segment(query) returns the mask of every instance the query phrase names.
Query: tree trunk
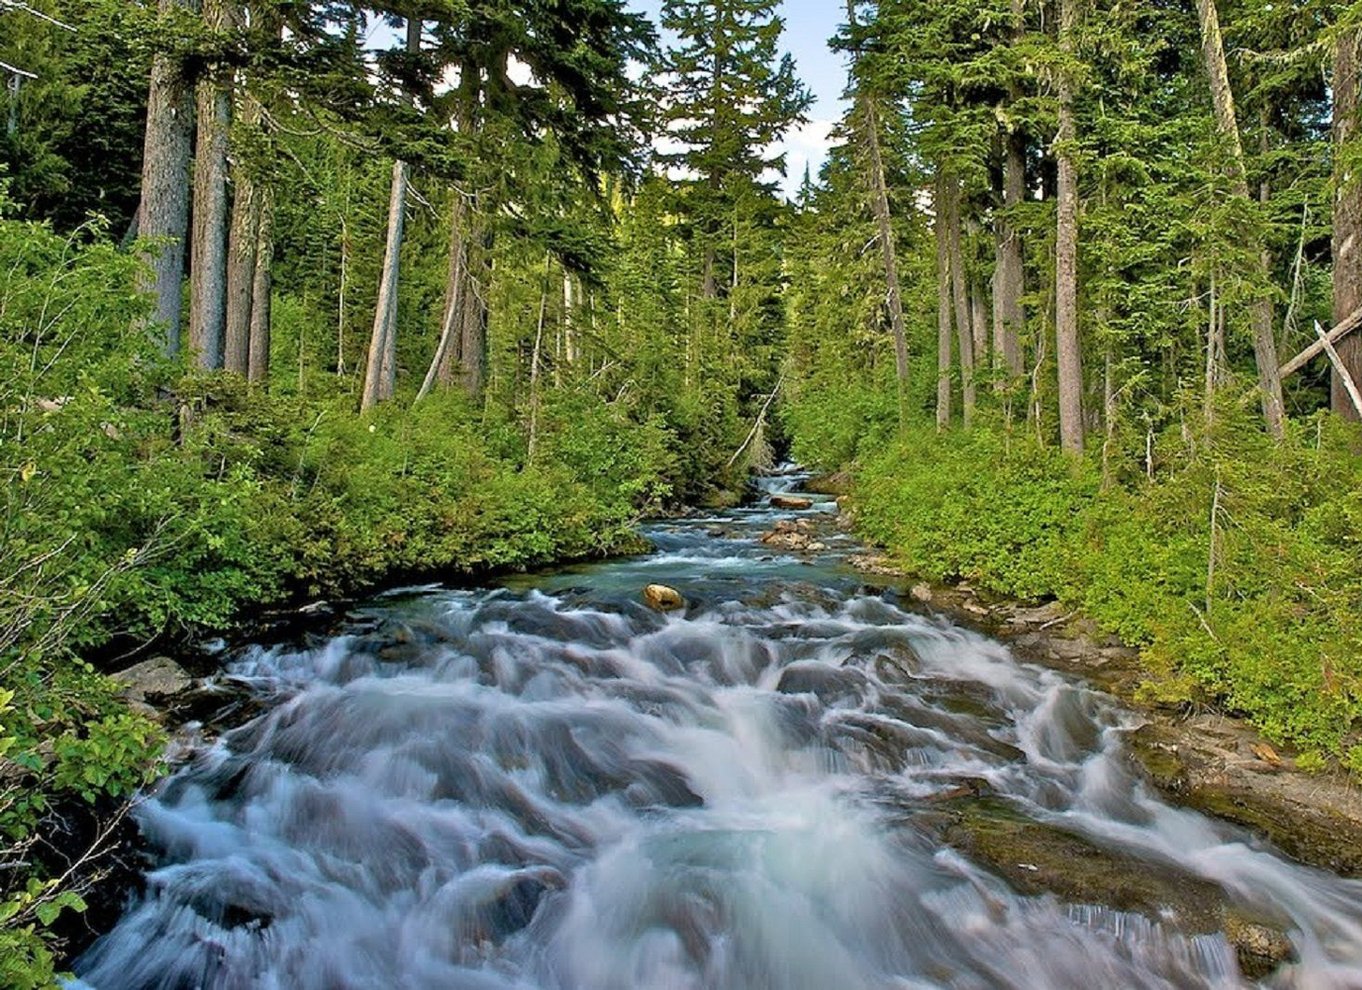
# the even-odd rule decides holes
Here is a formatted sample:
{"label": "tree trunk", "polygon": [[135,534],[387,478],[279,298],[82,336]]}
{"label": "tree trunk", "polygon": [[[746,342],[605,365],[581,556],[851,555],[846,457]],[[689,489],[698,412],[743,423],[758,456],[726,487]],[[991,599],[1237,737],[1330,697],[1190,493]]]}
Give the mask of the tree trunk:
{"label": "tree trunk", "polygon": [[462,194],[456,191],[453,196],[449,253],[449,266],[439,341],[427,373],[417,396],[417,402],[428,395],[437,381],[444,387],[453,381],[453,370],[457,361],[462,327],[463,302],[466,292],[467,250],[464,238],[464,207]]}
{"label": "tree trunk", "polygon": [[341,237],[339,251],[339,279],[337,309],[336,366],[336,375],[344,375],[347,371],[345,345],[347,326],[347,317],[348,275],[351,247],[348,223],[344,215],[341,217]]}
{"label": "tree trunk", "polygon": [[909,382],[909,355],[906,338],[906,330],[898,268],[897,253],[887,182],[878,132],[878,121],[873,100],[869,95],[863,96],[865,111],[864,115],[871,169],[872,208],[876,219],[886,280],[886,299],[894,344],[896,376],[901,426],[907,420],[907,393]]}
{"label": "tree trunk", "polygon": [[530,408],[526,463],[532,465],[535,459],[538,436],[539,389],[541,351],[548,304],[548,291],[551,274],[551,255],[546,255],[536,330],[532,348],[529,381],[529,398]]}
{"label": "tree trunk", "polygon": [[936,265],[938,296],[938,373],[936,419],[938,429],[944,429],[949,425],[951,417],[951,354],[952,310],[949,240],[948,228],[950,211],[947,178],[943,170],[938,170],[934,195],[934,233],[936,248]]}
{"label": "tree trunk", "polygon": [[238,166],[229,232],[226,284],[224,368],[229,371],[245,376],[249,369],[251,311],[259,234],[260,210],[259,193],[252,178]]}
{"label": "tree trunk", "polygon": [[[1217,127],[1230,152],[1229,175],[1234,196],[1251,203],[1245,167],[1243,147],[1235,114],[1233,94],[1230,87],[1217,11],[1214,0],[1197,0],[1202,42]],[[1284,407],[1273,324],[1272,304],[1266,293],[1269,282],[1269,272],[1262,242],[1255,236],[1250,243],[1250,252],[1257,260],[1256,275],[1261,284],[1256,287],[1257,298],[1252,300],[1249,310],[1264,418],[1270,434],[1279,439],[1284,435]]]}
{"label": "tree trunk", "polygon": [[[394,162],[391,184],[385,252],[361,398],[361,412],[367,411],[380,402],[391,398],[395,391],[397,319],[401,252],[405,228],[406,195],[410,180],[410,169],[408,163],[400,159]],[[406,52],[415,54],[420,51],[422,21],[415,17],[407,19]]]}
{"label": "tree trunk", "polygon": [[[999,390],[1008,391],[1026,374],[1020,340],[1025,325],[1021,299],[1024,292],[1024,273],[1023,250],[1020,236],[1010,216],[1025,199],[1026,136],[1014,122],[1002,136],[1002,210],[996,215],[995,232],[994,323],[994,358],[1005,374],[998,381]],[[1025,34],[1025,14],[1023,0],[1011,0],[1010,11],[1012,18],[1011,40],[1014,45],[1020,44]],[[1009,87],[1009,100],[1013,105],[1023,97],[1020,87],[1015,83]]]}
{"label": "tree trunk", "polygon": [[980,357],[988,353],[989,318],[988,313],[988,299],[982,279],[970,279],[969,294],[972,326],[974,334],[975,354]]}
{"label": "tree trunk", "polygon": [[[1358,134],[1362,100],[1359,93],[1359,59],[1362,55],[1362,28],[1352,27],[1339,35],[1335,54],[1333,86],[1333,136],[1335,161],[1333,224],[1333,323],[1341,323],[1362,305],[1362,179],[1348,167]],[[1362,331],[1355,331],[1335,344],[1339,359],[1354,381],[1362,381]],[[1356,421],[1358,415],[1342,377],[1335,369],[1331,374],[1331,408],[1340,415]]]}
{"label": "tree trunk", "polygon": [[486,376],[486,350],[488,321],[487,296],[490,285],[490,269],[489,260],[492,244],[491,234],[483,228],[480,221],[474,221],[470,235],[467,285],[460,347],[459,384],[473,401],[481,398]]}
{"label": "tree trunk", "polygon": [[[152,244],[143,257],[149,272],[139,280],[138,288],[155,296],[151,322],[163,335],[165,353],[173,357],[179,353],[186,235],[189,221],[190,160],[193,151],[194,93],[181,62],[169,53],[159,53],[153,58],[146,115],[140,201],[136,221],[139,236]],[[188,5],[187,0],[159,0],[159,12],[163,18]]]}
{"label": "tree trunk", "polygon": [[[1077,304],[1078,195],[1074,143],[1076,139],[1073,109],[1074,98],[1072,74],[1067,66],[1061,69],[1059,81],[1059,123],[1056,144],[1057,175],[1056,292],[1056,344],[1061,447],[1068,453],[1081,456],[1084,446],[1084,428],[1082,404],[1083,380]],[[1071,56],[1076,19],[1075,0],[1061,0],[1060,44],[1065,53]]]}
{"label": "tree trunk", "polygon": [[962,188],[959,179],[953,175],[948,180],[947,199],[950,211],[947,225],[949,260],[963,398],[963,424],[968,428],[972,423],[977,396],[974,372],[974,338],[962,246],[962,220],[961,216]]}
{"label": "tree trunk", "polygon": [[[226,279],[224,368],[229,371],[246,376],[249,370],[251,312],[259,235],[260,211],[260,192],[245,163],[237,160],[234,170],[234,192],[228,242]],[[254,95],[248,92],[244,94],[240,118],[243,129],[252,130],[260,126],[262,110]]]}
{"label": "tree trunk", "polygon": [[[565,352],[566,360],[570,368],[575,368],[579,361],[580,353],[580,344],[574,320],[575,298],[574,286],[571,274],[565,269],[563,273],[562,298],[563,307],[562,322],[565,339]],[[736,258],[734,279],[736,283]],[[735,297],[730,293],[730,299]]]}
{"label": "tree trunk", "polygon": [[1023,202],[1025,194],[1025,164],[1026,140],[1023,134],[1014,131],[1004,137],[1003,199],[1004,211],[998,214],[996,224],[996,262],[994,296],[995,353],[1007,377],[1014,381],[1019,380],[1025,373],[1020,337],[1024,324],[1024,314],[1021,301],[1024,290],[1024,270],[1021,238],[1007,214]]}
{"label": "tree trunk", "polygon": [[[222,368],[225,330],[228,201],[227,197],[228,145],[232,99],[230,70],[217,66],[198,84],[197,103],[198,132],[194,174],[189,327],[190,348],[196,365],[204,369]],[[222,35],[233,22],[228,0],[203,0],[203,17],[207,30]]]}
{"label": "tree trunk", "polygon": [[379,402],[391,397],[395,387],[395,345],[401,246],[404,233],[406,194],[409,181],[409,166],[405,161],[396,160],[393,167],[391,183],[386,244],[375,316],[368,353],[361,402],[361,411],[367,411]]}
{"label": "tree trunk", "polygon": [[269,378],[270,352],[272,341],[272,265],[274,253],[273,227],[274,221],[274,197],[272,189],[263,186],[258,195],[257,244],[253,282],[249,338],[248,380],[254,383],[267,384]]}

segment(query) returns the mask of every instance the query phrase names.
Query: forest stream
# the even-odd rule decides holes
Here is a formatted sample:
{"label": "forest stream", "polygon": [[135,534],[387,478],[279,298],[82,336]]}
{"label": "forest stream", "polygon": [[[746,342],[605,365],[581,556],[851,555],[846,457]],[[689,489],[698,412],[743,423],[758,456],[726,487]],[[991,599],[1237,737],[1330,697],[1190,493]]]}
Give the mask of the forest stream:
{"label": "forest stream", "polygon": [[[651,555],[515,578],[477,590],[428,587],[395,590],[349,612],[340,631],[233,649],[225,674],[249,685],[264,714],[226,733],[139,805],[137,817],[152,866],[121,920],[77,962],[80,988],[536,988],[575,990],[948,988],[1362,987],[1362,883],[1294,863],[1239,828],[1165,802],[1142,782],[1123,746],[1139,717],[1069,676],[1016,660],[1006,647],[930,612],[890,582],[875,587],[846,563],[855,541],[835,533],[817,554],[775,551],[758,538],[783,519],[830,519],[827,499],[800,513],[776,510],[762,503],[711,516],[650,525]],[[659,614],[639,599],[650,582],[672,585],[687,598],[684,610]],[[802,474],[764,478],[765,493],[799,490]]]}

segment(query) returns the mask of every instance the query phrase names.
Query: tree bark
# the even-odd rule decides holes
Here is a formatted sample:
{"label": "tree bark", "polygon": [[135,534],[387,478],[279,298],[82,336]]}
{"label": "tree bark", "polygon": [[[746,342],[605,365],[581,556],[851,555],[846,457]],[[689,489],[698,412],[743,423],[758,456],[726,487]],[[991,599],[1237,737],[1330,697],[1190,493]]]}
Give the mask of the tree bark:
{"label": "tree bark", "polygon": [[950,210],[947,224],[949,259],[962,387],[963,424],[968,428],[972,423],[977,397],[974,369],[974,337],[962,247],[962,220],[961,216],[962,188],[958,178],[951,174],[946,192]]}
{"label": "tree bark", "polygon": [[409,181],[409,166],[405,161],[396,160],[392,172],[385,253],[374,322],[370,340],[361,401],[361,411],[366,411],[392,396],[395,386],[395,344],[401,247],[404,234],[406,194]]}
{"label": "tree bark", "polygon": [[526,463],[532,466],[537,450],[538,434],[539,388],[541,352],[548,305],[548,292],[551,274],[552,255],[546,255],[536,330],[532,348],[529,381],[529,400],[530,408]]}
{"label": "tree bark", "polygon": [[972,326],[974,333],[975,355],[981,359],[988,351],[989,318],[988,313],[988,297],[982,280],[974,277],[969,284],[969,294]]}
{"label": "tree bark", "polygon": [[[249,369],[251,312],[259,235],[260,209],[259,194],[254,181],[238,162],[228,244],[226,286],[224,366],[226,370],[245,376]],[[243,121],[252,116],[250,109],[252,98],[248,96]]]}
{"label": "tree bark", "polygon": [[995,353],[1008,378],[1014,381],[1024,376],[1025,370],[1020,338],[1024,323],[1024,313],[1021,300],[1024,293],[1024,270],[1021,237],[1007,214],[1023,202],[1025,194],[1025,164],[1026,140],[1024,134],[1013,132],[1004,136],[1003,201],[1004,211],[999,212],[996,223],[996,259],[994,299]]}
{"label": "tree bark", "polygon": [[257,241],[253,282],[249,337],[248,380],[253,383],[268,384],[272,335],[272,265],[274,254],[273,226],[274,222],[274,191],[267,186],[260,189],[258,198]]}
{"label": "tree bark", "polygon": [[[1078,197],[1076,164],[1073,145],[1076,139],[1073,105],[1074,101],[1072,74],[1067,66],[1061,68],[1059,80],[1059,123],[1056,144],[1057,178],[1056,285],[1056,342],[1061,448],[1069,454],[1080,456],[1084,448],[1084,428],[1082,402],[1083,379],[1077,301]],[[1072,55],[1076,19],[1075,0],[1060,0],[1060,45],[1066,55]]]}
{"label": "tree bark", "polygon": [[441,325],[441,334],[429,368],[416,399],[418,401],[427,396],[437,382],[444,387],[453,382],[453,370],[458,359],[458,347],[461,337],[464,297],[466,293],[467,251],[464,236],[464,206],[462,194],[454,191],[451,212],[451,227],[449,253],[449,266]]}
{"label": "tree bark", "polygon": [[488,318],[487,295],[490,285],[490,266],[488,261],[492,245],[491,235],[483,230],[470,244],[467,285],[460,349],[459,384],[472,400],[480,399],[485,385]]}
{"label": "tree bark", "polygon": [[909,383],[909,356],[891,206],[889,199],[887,181],[878,131],[878,120],[872,97],[866,94],[863,98],[865,109],[864,114],[871,168],[872,207],[876,219],[886,280],[886,301],[889,314],[894,347],[896,376],[901,423],[907,419],[907,394]]}
{"label": "tree bark", "polygon": [[[141,196],[136,221],[139,237],[151,243],[142,256],[149,271],[139,281],[139,289],[154,295],[151,323],[163,334],[163,350],[172,357],[179,353],[182,309],[181,284],[184,276],[185,242],[189,221],[190,187],[190,162],[193,149],[194,90],[180,61],[168,53],[159,53],[153,58],[149,89],[141,180]],[[188,0],[159,0],[159,13],[164,18],[190,5]]]}
{"label": "tree bark", "polygon": [[[380,402],[391,398],[395,391],[397,322],[401,251],[405,228],[406,195],[410,180],[410,169],[408,163],[400,159],[394,162],[391,184],[385,252],[361,399],[361,411],[367,411]],[[412,17],[407,20],[406,51],[410,53],[419,53],[423,25],[420,19]]]}
{"label": "tree bark", "polygon": [[[1202,44],[1217,127],[1230,152],[1229,173],[1233,195],[1247,204],[1251,202],[1242,143],[1235,113],[1233,94],[1230,87],[1217,10],[1214,0],[1197,0]],[[1269,284],[1269,271],[1262,242],[1255,236],[1250,245],[1251,253],[1257,260],[1255,275],[1261,283],[1256,289],[1258,297],[1252,300],[1249,311],[1264,419],[1270,434],[1279,439],[1284,436],[1285,415],[1273,323],[1272,302],[1265,294]]]}
{"label": "tree bark", "polygon": [[[1332,247],[1333,259],[1333,323],[1340,324],[1362,306],[1362,178],[1353,171],[1351,157],[1355,153],[1362,102],[1359,91],[1359,59],[1362,55],[1362,28],[1352,27],[1338,36],[1334,60],[1333,94],[1334,194]],[[1353,332],[1338,342],[1335,349],[1340,363],[1354,382],[1362,381],[1362,332]],[[1331,406],[1334,412],[1348,419],[1357,420],[1360,416],[1342,376],[1335,367],[1331,372]]]}
{"label": "tree bark", "polygon": [[[215,370],[223,366],[225,337],[227,230],[228,211],[227,182],[232,79],[230,70],[219,66],[197,85],[198,131],[194,174],[189,327],[190,348],[197,367]],[[233,18],[228,0],[203,0],[203,17],[206,29],[219,34],[228,30]]]}
{"label": "tree bark", "polygon": [[936,249],[936,263],[938,307],[938,374],[936,412],[938,430],[948,427],[951,417],[951,364],[952,300],[950,276],[948,181],[944,171],[938,169],[934,193],[934,234]]}
{"label": "tree bark", "polygon": [[[889,200],[887,179],[878,129],[879,125],[874,96],[862,81],[857,88],[857,99],[861,106],[861,117],[865,132],[864,139],[869,158],[871,208],[876,221],[886,282],[886,299],[894,347],[900,426],[905,425],[907,417],[907,393],[909,381],[909,357],[891,205]],[[856,24],[855,0],[846,0],[848,23],[854,28]]]}
{"label": "tree bark", "polygon": [[[1021,300],[1024,290],[1024,264],[1021,238],[1010,216],[1024,200],[1027,141],[1024,133],[1014,123],[1002,136],[1003,167],[1002,174],[1002,210],[997,214],[995,229],[994,330],[995,362],[999,362],[1006,377],[999,379],[999,387],[1006,391],[1026,374],[1020,340],[1024,325],[1024,313]],[[1019,44],[1025,35],[1025,16],[1023,0],[1011,0],[1010,10],[1013,21],[1011,34],[1012,44]],[[1014,103],[1022,97],[1019,85],[1009,86],[1009,99]]]}

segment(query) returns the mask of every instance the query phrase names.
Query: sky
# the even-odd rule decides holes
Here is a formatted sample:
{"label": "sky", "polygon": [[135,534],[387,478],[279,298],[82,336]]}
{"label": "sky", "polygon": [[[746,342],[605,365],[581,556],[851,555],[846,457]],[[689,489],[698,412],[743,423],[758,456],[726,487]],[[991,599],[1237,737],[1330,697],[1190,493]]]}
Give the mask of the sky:
{"label": "sky", "polygon": [[[787,159],[787,175],[783,187],[791,196],[800,184],[807,163],[815,177],[830,147],[832,127],[842,116],[842,93],[845,86],[846,72],[843,56],[830,50],[827,43],[845,20],[845,7],[837,0],[784,0],[780,7],[786,25],[781,45],[794,57],[798,74],[816,98],[807,122],[791,133],[784,143]],[[661,0],[632,0],[630,6],[657,21]]]}

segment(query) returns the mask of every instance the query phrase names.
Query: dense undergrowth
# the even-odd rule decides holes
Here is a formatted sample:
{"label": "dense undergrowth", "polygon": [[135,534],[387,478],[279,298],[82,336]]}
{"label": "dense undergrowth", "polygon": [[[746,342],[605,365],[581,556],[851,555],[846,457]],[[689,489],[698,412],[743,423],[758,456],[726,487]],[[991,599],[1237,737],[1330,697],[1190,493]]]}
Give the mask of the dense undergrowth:
{"label": "dense undergrowth", "polygon": [[512,413],[472,407],[457,395],[434,395],[416,405],[403,397],[362,418],[346,384],[327,374],[303,394],[254,389],[227,375],[192,376],[157,355],[140,323],[147,303],[135,291],[136,263],[94,231],[63,239],[44,227],[0,220],[0,466],[5,482],[0,548],[0,986],[44,986],[53,980],[53,956],[45,934],[64,909],[81,909],[80,891],[98,872],[97,858],[47,842],[64,807],[75,801],[110,817],[153,773],[162,733],[151,721],[130,712],[101,670],[116,669],[147,648],[199,631],[227,628],[248,609],[280,604],[292,597],[350,593],[399,575],[514,569],[613,552],[634,545],[632,523],[680,482],[674,435],[655,417],[637,417],[584,391],[563,388],[543,397],[532,464],[525,429]]}
{"label": "dense undergrowth", "polygon": [[841,393],[835,407],[812,395],[787,413],[799,458],[828,469],[854,461],[856,517],[860,534],[886,548],[906,571],[940,583],[966,579],[979,589],[1019,599],[1058,599],[1142,650],[1148,672],[1144,690],[1161,701],[1211,703],[1247,716],[1271,738],[1298,748],[1304,766],[1322,767],[1333,758],[1362,773],[1362,463],[1359,431],[1327,413],[1294,422],[1284,443],[1270,441],[1251,414],[1226,405],[1207,427],[1200,408],[1188,409],[1180,424],[1142,443],[1128,443],[1129,458],[1118,455],[1119,439],[1077,465],[1021,427],[1009,431],[999,421],[941,433],[924,423],[895,438],[881,396],[869,389]]}

